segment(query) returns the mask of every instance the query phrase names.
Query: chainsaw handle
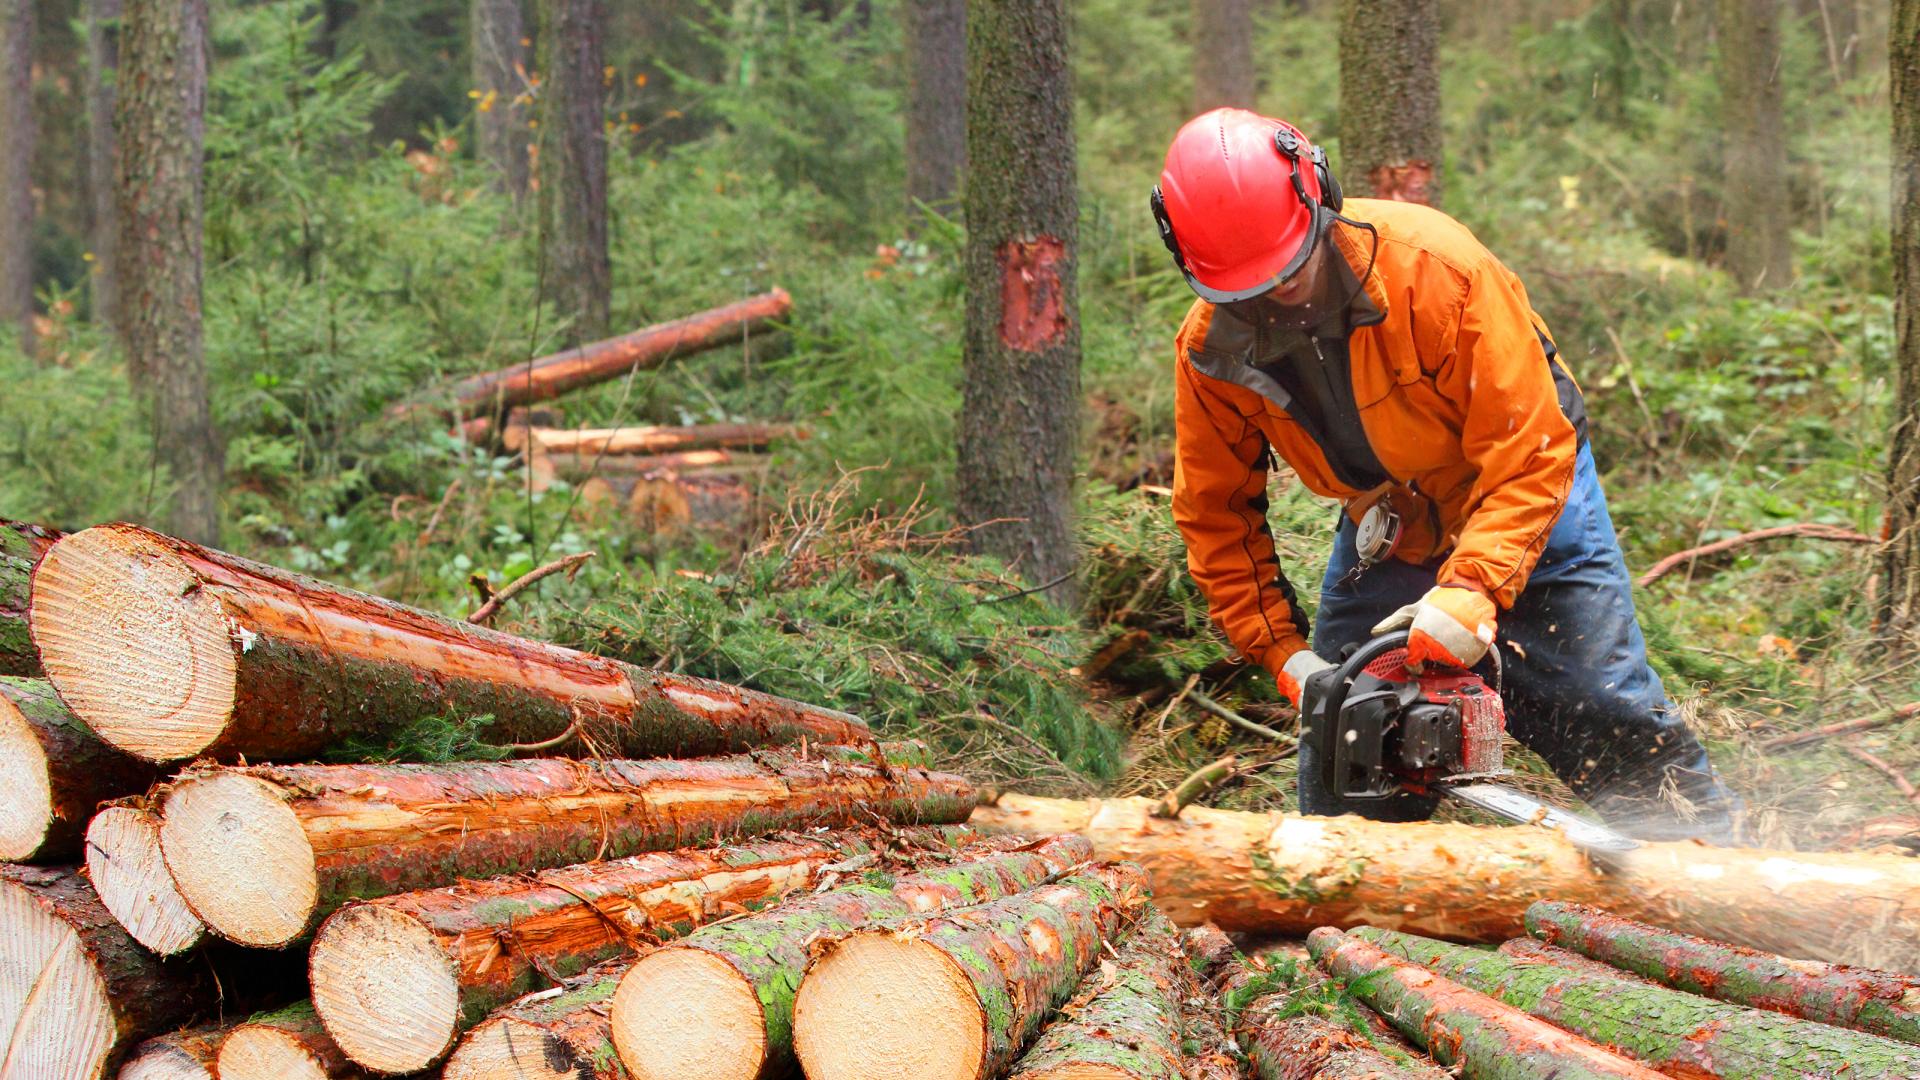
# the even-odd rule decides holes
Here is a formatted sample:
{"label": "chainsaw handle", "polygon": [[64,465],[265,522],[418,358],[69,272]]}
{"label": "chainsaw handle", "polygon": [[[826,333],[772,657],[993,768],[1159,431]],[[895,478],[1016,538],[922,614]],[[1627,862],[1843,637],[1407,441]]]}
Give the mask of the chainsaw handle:
{"label": "chainsaw handle", "polygon": [[1384,634],[1358,646],[1341,664],[1336,671],[1327,698],[1322,704],[1322,714],[1330,722],[1339,715],[1355,677],[1364,672],[1373,661],[1396,648],[1405,648],[1410,640],[1410,632],[1403,630]]}

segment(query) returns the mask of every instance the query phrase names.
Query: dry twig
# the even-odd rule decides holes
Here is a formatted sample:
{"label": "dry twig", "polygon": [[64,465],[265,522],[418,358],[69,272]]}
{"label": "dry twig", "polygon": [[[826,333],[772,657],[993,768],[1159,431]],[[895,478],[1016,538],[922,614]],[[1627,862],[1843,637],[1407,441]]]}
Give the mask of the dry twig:
{"label": "dry twig", "polygon": [[1888,762],[1858,745],[1849,745],[1845,748],[1849,754],[1884,775],[1904,797],[1917,806],[1920,806],[1920,790],[1901,772]]}
{"label": "dry twig", "polygon": [[1761,751],[1772,752],[1839,735],[1863,732],[1900,720],[1909,719],[1920,714],[1920,701],[1862,716],[1827,724],[1804,731],[1787,734],[1770,739],[1760,744]]}
{"label": "dry twig", "polygon": [[1877,538],[1835,526],[1813,523],[1799,523],[1757,530],[1678,552],[1659,561],[1636,581],[1637,586],[1647,586],[1682,566],[1700,558],[1720,554],[1761,541],[1790,537],[1850,543],[1878,544]]}
{"label": "dry twig", "polygon": [[468,616],[467,622],[478,625],[485,625],[508,600],[544,578],[564,571],[570,580],[582,564],[594,557],[595,552],[581,552],[558,559],[530,571],[488,597],[480,608]]}

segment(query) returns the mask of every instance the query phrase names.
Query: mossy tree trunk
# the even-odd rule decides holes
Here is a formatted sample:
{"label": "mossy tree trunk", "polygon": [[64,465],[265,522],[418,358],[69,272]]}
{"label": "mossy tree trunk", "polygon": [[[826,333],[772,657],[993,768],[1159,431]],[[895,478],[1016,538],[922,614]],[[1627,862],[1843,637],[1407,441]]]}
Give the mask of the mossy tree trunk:
{"label": "mossy tree trunk", "polygon": [[1253,51],[1253,0],[1191,0],[1194,89],[1193,107],[1196,113],[1224,106],[1255,108],[1257,92],[1257,72]]}
{"label": "mossy tree trunk", "polygon": [[1439,0],[1345,0],[1340,33],[1340,175],[1346,193],[1439,206],[1442,192],[1442,134],[1438,56],[1440,31]]}
{"label": "mossy tree trunk", "polygon": [[1787,151],[1790,141],[1784,131],[1781,34],[1781,0],[1718,0],[1719,76],[1723,114],[1724,144],[1723,202],[1727,231],[1726,265],[1744,293],[1782,288],[1791,281],[1790,207],[1787,186]]}
{"label": "mossy tree trunk", "polygon": [[16,326],[21,349],[31,355],[34,349],[33,304],[33,222],[32,168],[36,135],[32,105],[32,74],[34,23],[33,0],[0,0],[0,50],[5,51],[6,71],[0,82],[0,136],[6,148],[0,173],[0,319]]}
{"label": "mossy tree trunk", "polygon": [[1920,0],[1894,0],[1888,39],[1892,126],[1892,191],[1893,225],[1892,256],[1894,276],[1898,402],[1892,426],[1888,466],[1885,532],[1888,539],[1882,564],[1884,580],[1880,614],[1887,628],[1911,646],[1920,642]]}
{"label": "mossy tree trunk", "polygon": [[912,201],[950,211],[961,189],[966,161],[966,0],[917,0],[904,6],[908,61],[909,92],[905,149],[908,198]]}
{"label": "mossy tree trunk", "polygon": [[472,0],[470,7],[470,55],[472,89],[480,95],[476,104],[476,141],[479,157],[496,169],[495,186],[519,200],[528,190],[529,173],[528,134],[525,109],[517,102],[523,97],[527,49],[522,43],[526,35],[520,0]]}
{"label": "mossy tree trunk", "polygon": [[574,343],[606,337],[609,322],[611,278],[607,202],[607,148],[604,111],[605,76],[602,43],[606,24],[604,0],[540,0],[539,52],[542,83],[539,125],[540,205],[547,292],[563,316],[572,319],[567,338]]}
{"label": "mossy tree trunk", "polygon": [[1071,508],[1080,390],[1080,331],[1076,289],[1077,213],[1074,118],[1068,12],[1064,0],[976,0],[967,11],[967,153],[970,173],[996,180],[967,187],[966,326],[957,479],[959,512],[980,551],[1004,559],[1033,583],[1059,583],[1049,594],[1059,600],[1074,593],[1064,580],[1075,568]]}
{"label": "mossy tree trunk", "polygon": [[118,228],[115,201],[116,141],[113,120],[115,104],[114,76],[118,60],[122,0],[85,0],[86,45],[85,90],[88,128],[87,145],[91,255],[90,296],[93,321],[111,332],[119,326],[118,301]]}

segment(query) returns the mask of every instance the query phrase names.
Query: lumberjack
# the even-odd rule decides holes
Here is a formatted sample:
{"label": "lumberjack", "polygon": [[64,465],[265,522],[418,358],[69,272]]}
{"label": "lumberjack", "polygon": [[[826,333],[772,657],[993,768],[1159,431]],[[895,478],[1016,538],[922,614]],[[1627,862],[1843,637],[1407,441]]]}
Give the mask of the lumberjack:
{"label": "lumberjack", "polygon": [[[1458,222],[1424,205],[1343,198],[1321,151],[1290,125],[1243,110],[1220,109],[1191,120],[1174,138],[1151,203],[1164,240],[1198,299],[1177,334],[1175,516],[1212,615],[1238,651],[1264,666],[1295,705],[1326,691],[1333,660],[1377,634],[1408,630],[1407,665],[1493,670],[1488,654],[1500,629],[1503,690],[1512,732],[1612,823],[1639,837],[1733,839],[1739,807],[1650,670],[1624,564],[1587,440],[1584,399],[1520,282]],[[1278,454],[1309,490],[1342,504],[1311,648],[1308,620],[1279,564],[1265,515],[1267,474]],[[1406,821],[1430,817],[1436,800],[1420,793],[1358,802],[1326,789],[1314,748],[1301,741],[1300,811]]]}

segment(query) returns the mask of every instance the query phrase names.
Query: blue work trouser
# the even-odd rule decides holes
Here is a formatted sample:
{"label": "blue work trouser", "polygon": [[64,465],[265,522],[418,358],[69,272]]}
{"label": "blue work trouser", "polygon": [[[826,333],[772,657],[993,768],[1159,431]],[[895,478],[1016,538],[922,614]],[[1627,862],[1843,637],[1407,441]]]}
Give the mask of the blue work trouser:
{"label": "blue work trouser", "polygon": [[[1498,628],[1508,729],[1609,821],[1630,832],[1651,837],[1683,834],[1728,840],[1739,803],[1720,783],[1702,746],[1682,722],[1648,662],[1631,595],[1631,585],[1589,448],[1581,447],[1573,491],[1515,607],[1501,615]],[[1370,627],[1435,586],[1437,565],[1418,566],[1392,560],[1353,575],[1357,559],[1354,525],[1343,515],[1323,584],[1313,645],[1317,654],[1337,663],[1346,649],[1370,639]],[[1300,754],[1300,809],[1319,816],[1352,813],[1380,820],[1422,820],[1432,815],[1435,799],[1407,794],[1387,800],[1345,800],[1332,795],[1320,781],[1317,756],[1304,742]],[[1693,807],[1694,817],[1676,810],[1665,794],[1677,794]],[[1491,660],[1478,669],[1491,679]]]}

